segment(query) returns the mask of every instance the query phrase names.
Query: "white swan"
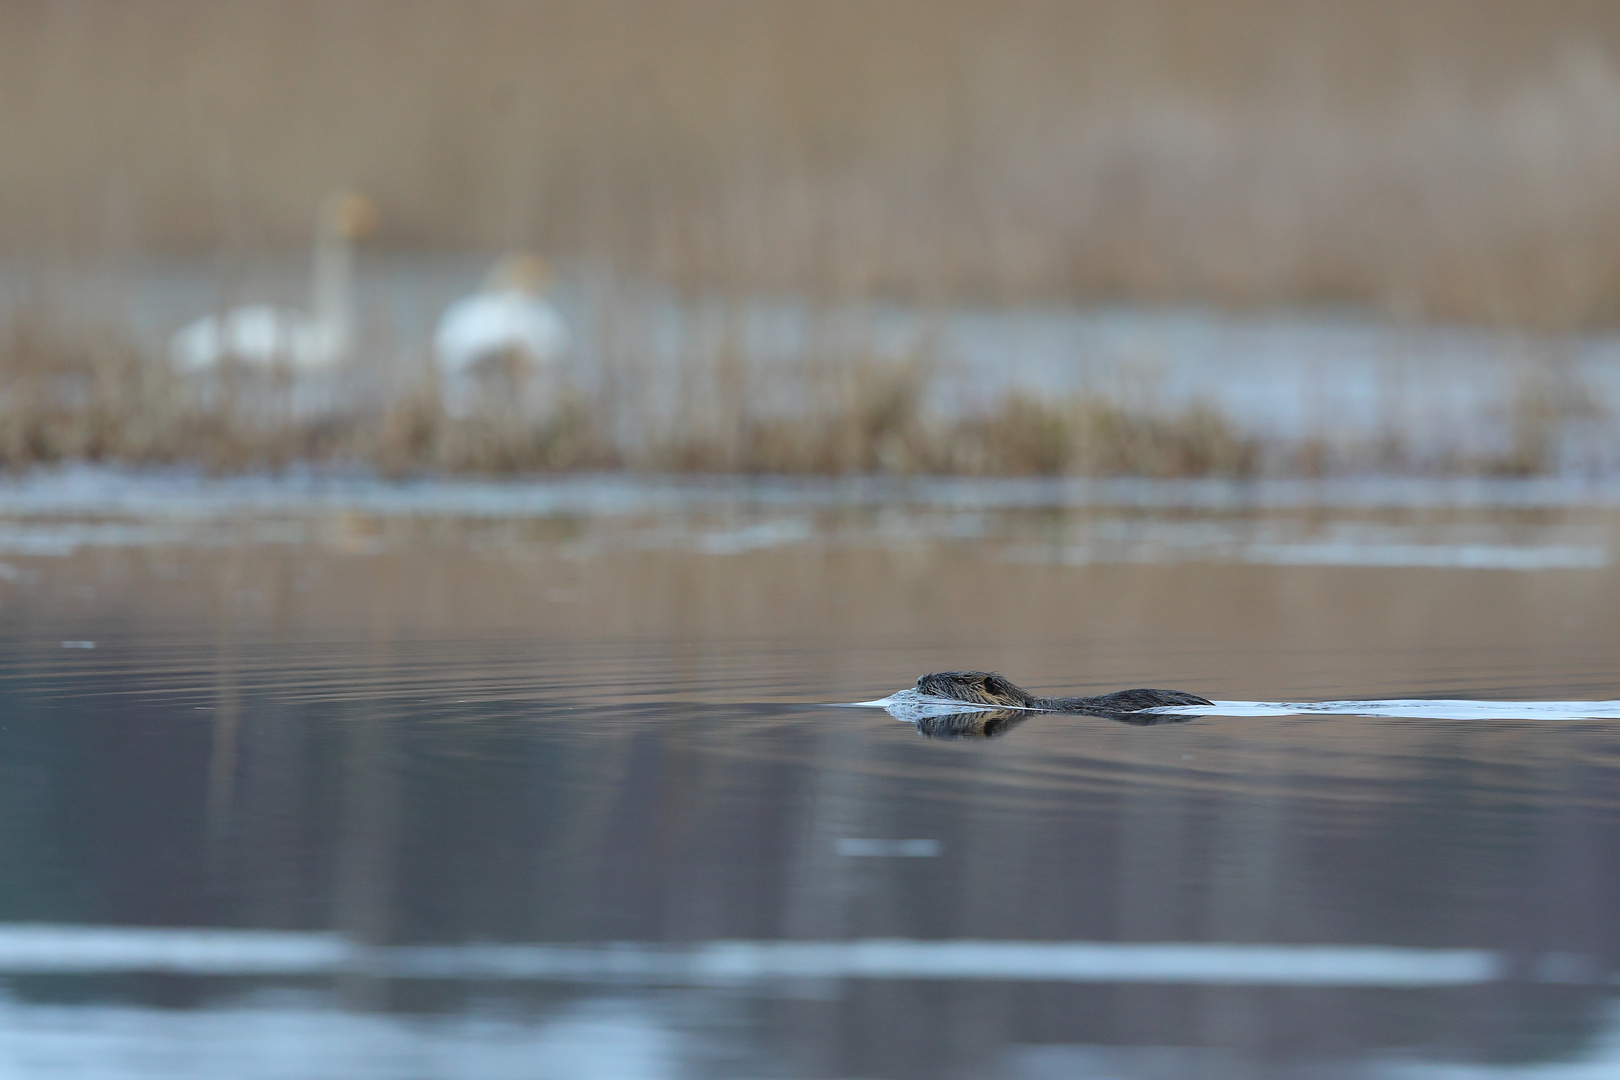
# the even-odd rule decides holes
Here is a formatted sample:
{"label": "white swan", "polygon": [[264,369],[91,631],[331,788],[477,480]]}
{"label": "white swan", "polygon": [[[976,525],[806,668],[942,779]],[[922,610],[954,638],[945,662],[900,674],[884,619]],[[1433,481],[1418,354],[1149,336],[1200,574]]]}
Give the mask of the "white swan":
{"label": "white swan", "polygon": [[311,312],[254,303],[237,306],[219,314],[205,316],[188,324],[171,336],[170,355],[174,366],[185,373],[211,372],[231,361],[258,368],[310,372],[333,368],[348,358],[352,348],[352,242],[368,234],[375,226],[377,212],[369,199],[356,193],[338,193],[323,200],[318,210],[313,260]]}
{"label": "white swan", "polygon": [[571,342],[566,325],[545,295],[553,274],[547,262],[533,255],[514,255],[497,264],[480,292],[452,303],[440,317],[434,339],[434,350],[444,407],[453,416],[465,416],[475,412],[486,393],[508,394],[514,403],[532,395],[536,376],[560,359]]}

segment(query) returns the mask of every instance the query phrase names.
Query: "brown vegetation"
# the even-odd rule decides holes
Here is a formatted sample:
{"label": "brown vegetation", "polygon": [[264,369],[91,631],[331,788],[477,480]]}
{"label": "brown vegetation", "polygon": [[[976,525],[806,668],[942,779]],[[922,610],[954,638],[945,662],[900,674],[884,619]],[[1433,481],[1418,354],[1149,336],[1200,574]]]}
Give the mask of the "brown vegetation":
{"label": "brown vegetation", "polygon": [[[934,370],[922,360],[861,358],[805,367],[798,408],[783,413],[749,394],[734,361],[695,374],[691,381],[711,385],[728,377],[745,387],[707,410],[690,407],[669,416],[626,415],[633,402],[569,392],[543,417],[494,407],[466,420],[448,417],[431,387],[413,387],[377,402],[327,407],[300,405],[300,389],[287,378],[229,367],[216,379],[185,378],[108,334],[73,340],[38,318],[17,321],[0,349],[0,467],[78,460],[147,464],[191,463],[217,471],[277,468],[296,462],[362,463],[392,475],[433,471],[496,473],[616,468],[666,472],[730,472],[794,474],[939,473],[982,475],[1242,475],[1255,471],[1259,450],[1209,410],[1195,409],[1173,416],[1138,414],[1094,397],[1049,404],[1014,395],[958,417],[942,417],[924,405]],[[656,434],[614,437],[615,430]]]}
{"label": "brown vegetation", "polygon": [[17,0],[0,10],[0,250],[18,253],[213,250],[230,259],[306,242],[311,206],[333,186],[362,186],[384,207],[384,243],[404,247],[532,247],[675,283],[807,293],[1200,300],[1239,305],[1345,300],[1401,314],[1560,326],[1614,322],[1620,306],[1620,7],[1574,0],[1366,0],[1353,4],[1300,0],[565,0],[528,4],[469,0],[151,0],[134,6]]}
{"label": "brown vegetation", "polygon": [[[340,410],[301,408],[292,385],[231,372],[207,386],[182,381],[115,335],[16,309],[20,296],[50,304],[77,259],[140,268],[142,256],[214,252],[227,279],[272,251],[304,249],[318,199],[339,186],[365,189],[382,207],[381,249],[540,249],[608,288],[653,280],[677,295],[737,299],[780,291],[812,307],[886,295],[929,309],[963,301],[1189,301],[1237,306],[1347,301],[1397,314],[1563,328],[1616,323],[1620,305],[1620,8],[1577,0],[1363,0],[997,0],[152,0],[135,6],[16,0],[0,13],[0,465],[73,458],[271,468],[293,460],[369,462],[386,471],[578,469],[1188,475],[1410,467],[1397,432],[1385,446],[1258,446],[1205,407],[1169,415],[1101,393],[1058,402],[1015,396],[935,408],[943,376],[922,356],[889,358],[861,345],[810,346],[798,367],[765,369],[724,340],[682,357],[673,400],[652,402],[635,329],[611,328],[605,363],[626,366],[540,419],[497,409],[472,421],[449,420],[427,386],[404,384]],[[1531,379],[1520,396],[1509,449],[1490,461],[1442,462],[1444,468],[1528,474],[1554,467],[1557,434],[1576,406]]]}
{"label": "brown vegetation", "polygon": [[[1528,380],[1513,403],[1512,436],[1504,452],[1474,460],[1419,460],[1396,438],[1365,445],[1265,441],[1239,433],[1219,412],[1204,406],[1161,412],[1130,408],[1097,394],[1047,401],[1013,391],[974,410],[944,414],[926,404],[938,372],[917,358],[847,358],[813,368],[794,389],[800,407],[787,412],[744,390],[705,410],[689,406],[666,416],[636,412],[645,403],[568,391],[544,416],[493,407],[465,420],[447,416],[431,386],[413,386],[381,400],[322,407],[300,405],[299,389],[288,379],[230,368],[216,380],[186,379],[109,334],[69,339],[43,322],[22,320],[0,346],[0,469],[71,460],[135,464],[191,464],[219,472],[281,468],[296,463],[353,464],[398,476],[430,471],[491,474],[617,469],[651,472],[766,473],[797,475],[901,474],[1142,476],[1167,477],[1425,471],[1533,475],[1557,468],[1553,445],[1564,424],[1594,416],[1590,402],[1564,399],[1543,381]],[[692,382],[712,385],[718,373],[695,371]]]}

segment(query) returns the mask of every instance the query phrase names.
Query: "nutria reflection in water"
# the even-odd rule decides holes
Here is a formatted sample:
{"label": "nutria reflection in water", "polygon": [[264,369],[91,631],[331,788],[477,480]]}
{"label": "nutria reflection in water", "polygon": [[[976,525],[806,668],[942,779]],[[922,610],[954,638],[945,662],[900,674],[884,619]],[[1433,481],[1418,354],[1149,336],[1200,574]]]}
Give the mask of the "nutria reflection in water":
{"label": "nutria reflection in water", "polygon": [[1002,735],[1035,713],[1048,712],[1085,715],[1141,726],[1189,721],[1190,716],[1144,712],[1158,707],[1212,704],[1209,700],[1186,692],[1139,688],[1102,695],[1049,698],[1031,694],[994,672],[965,671],[933,673],[919,678],[912,694],[937,701],[948,700],[987,708],[941,715],[919,715],[915,719],[919,733],[930,738],[990,738]]}

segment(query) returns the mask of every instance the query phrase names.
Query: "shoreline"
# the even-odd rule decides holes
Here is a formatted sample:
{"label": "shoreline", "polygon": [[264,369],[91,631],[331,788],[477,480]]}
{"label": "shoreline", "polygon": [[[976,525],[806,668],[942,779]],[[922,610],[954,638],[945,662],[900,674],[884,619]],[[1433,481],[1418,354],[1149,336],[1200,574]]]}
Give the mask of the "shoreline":
{"label": "shoreline", "polygon": [[86,516],[211,519],[250,515],[303,517],[352,512],[384,517],[442,516],[492,519],[623,515],[684,511],[786,508],[841,510],[907,509],[1033,511],[1104,509],[1290,510],[1319,508],[1357,510],[1410,509],[1513,510],[1620,507],[1620,477],[1416,477],[1380,475],[1322,478],[1070,478],[899,476],[816,477],[743,474],[647,474],[617,471],[493,478],[440,475],[398,480],[361,470],[308,468],[219,476],[188,468],[72,464],[0,474],[0,517],[21,518]]}

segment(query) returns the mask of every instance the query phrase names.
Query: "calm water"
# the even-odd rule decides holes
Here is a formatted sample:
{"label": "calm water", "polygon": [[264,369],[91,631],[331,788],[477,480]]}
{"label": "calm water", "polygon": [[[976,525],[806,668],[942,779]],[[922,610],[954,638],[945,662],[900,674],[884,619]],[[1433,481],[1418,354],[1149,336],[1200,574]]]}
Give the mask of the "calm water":
{"label": "calm water", "polygon": [[[1613,493],[1531,485],[1235,488],[1138,485],[675,486],[617,481],[450,488],[71,475],[0,484],[0,1076],[39,1077],[1577,1078],[1619,1074],[1620,720],[1540,716],[1535,702],[1620,699],[1620,511]],[[1149,727],[1043,714],[990,739],[930,739],[878,709],[847,709],[949,668],[992,668],[1047,694],[1155,685],[1244,702],[1391,698],[1525,702],[1486,719],[1351,715],[1203,716]]]}

